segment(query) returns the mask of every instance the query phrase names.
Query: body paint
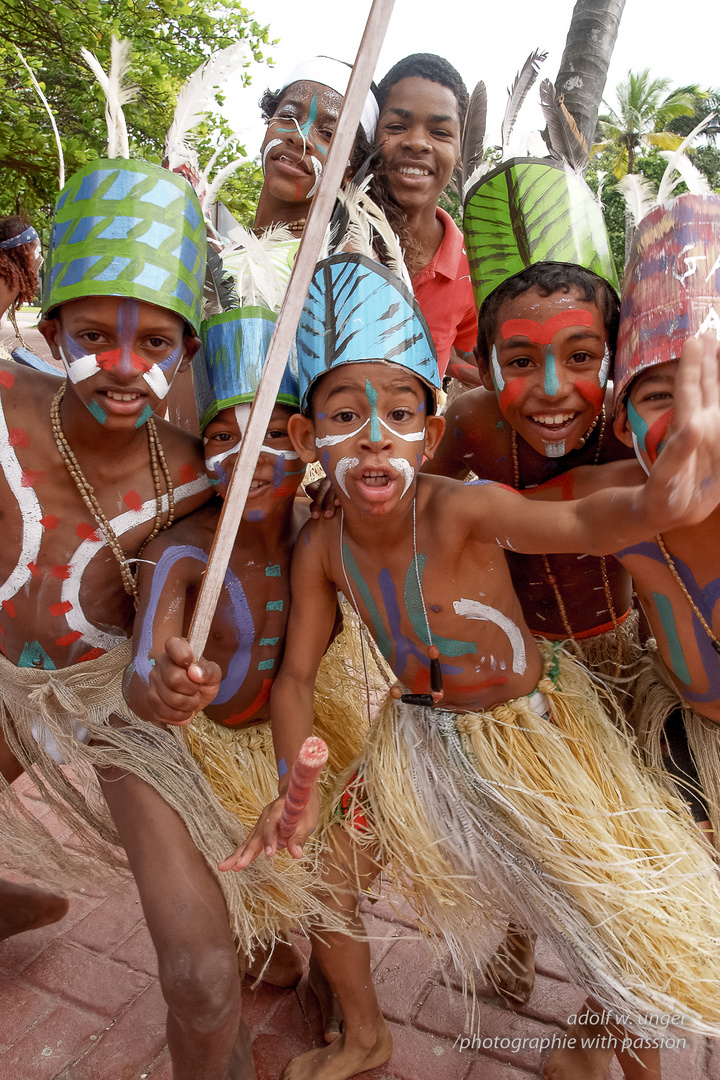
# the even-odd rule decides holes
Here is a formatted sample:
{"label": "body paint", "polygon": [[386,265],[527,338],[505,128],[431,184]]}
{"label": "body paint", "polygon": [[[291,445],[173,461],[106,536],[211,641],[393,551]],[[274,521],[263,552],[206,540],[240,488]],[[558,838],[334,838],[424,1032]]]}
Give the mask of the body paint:
{"label": "body paint", "polygon": [[507,636],[513,652],[513,671],[521,676],[527,668],[525,645],[520,629],[505,615],[499,610],[473,600],[464,598],[452,604],[457,615],[470,619],[475,619],[491,622],[498,626]]}
{"label": "body paint", "polygon": [[17,667],[26,667],[37,668],[45,670],[56,670],[56,666],[50,657],[37,640],[32,642],[25,643]]}
{"label": "body paint", "polygon": [[668,645],[673,672],[684,685],[689,686],[692,682],[676,627],[673,608],[670,598],[661,593],[653,592],[653,598]]}
{"label": "body paint", "polygon": [[405,495],[415,478],[415,471],[410,463],[404,458],[388,458],[388,464],[403,476],[404,486],[401,498]]}
{"label": "body paint", "polygon": [[263,175],[265,175],[266,165],[266,160],[267,156],[272,149],[277,146],[282,145],[282,139],[276,139],[270,141],[266,146],[262,156],[262,169]]}
{"label": "body paint", "polygon": [[359,465],[359,458],[343,457],[337,464],[335,471],[335,479],[342,492],[349,498],[349,494],[345,484],[345,476],[347,471]]}
{"label": "body paint", "polygon": [[[396,593],[394,582],[389,570],[383,569],[378,576],[379,583],[395,647],[393,669],[397,672],[402,672],[406,669],[410,655],[414,657],[428,673],[428,678],[430,671],[430,658],[412,641],[401,630],[401,615]],[[460,674],[463,669],[457,665],[441,664],[441,671],[446,675]],[[424,640],[427,636],[427,630],[423,620],[423,635],[419,640]],[[408,569],[414,573],[414,564]],[[447,639],[436,639],[441,642]]]}
{"label": "body paint", "polygon": [[544,379],[543,388],[546,395],[552,397],[557,396],[560,388],[557,373],[557,367],[555,353],[551,346],[547,346],[545,352]]}
{"label": "body paint", "polygon": [[[427,637],[427,628],[423,611],[422,588],[425,567],[427,558],[423,553],[419,553],[417,559],[417,573],[414,560],[410,563],[405,577],[404,596],[405,607],[412,626],[419,640],[425,641]],[[455,657],[477,653],[477,646],[474,642],[450,639],[433,634],[432,644],[437,646],[442,654]],[[418,575],[421,580],[418,588]]]}
{"label": "body paint", "polygon": [[493,380],[498,394],[505,388],[505,383],[499,363],[496,346],[493,344],[491,356],[491,367],[493,376]]}
{"label": "body paint", "polygon": [[543,323],[533,319],[514,319],[506,320],[501,326],[501,333],[504,340],[517,336],[525,337],[531,342],[545,346],[550,345],[558,332],[563,329],[578,327],[591,327],[594,322],[593,314],[584,309],[577,309],[573,308],[557,313]]}
{"label": "body paint", "polygon": [[0,464],[11,492],[15,498],[22,517],[22,533],[21,548],[17,564],[7,579],[0,586],[0,602],[9,600],[30,581],[32,574],[29,564],[35,564],[39,554],[43,533],[43,511],[33,488],[23,485],[23,470],[19,462],[14,448],[11,444],[2,402],[0,400]]}
{"label": "body paint", "polygon": [[602,362],[598,374],[598,382],[601,389],[604,389],[606,385],[609,373],[610,361],[610,353],[608,344],[606,342]]}
{"label": "body paint", "polygon": [[381,435],[377,410],[377,402],[378,396],[377,392],[372,386],[368,379],[366,382],[366,394],[370,407],[370,441],[375,442],[380,441]]}
{"label": "body paint", "polygon": [[313,168],[315,179],[312,187],[306,196],[306,199],[311,199],[318,189],[323,169],[321,162],[311,154],[310,158],[310,162]]}
{"label": "body paint", "polygon": [[665,445],[664,437],[674,420],[674,410],[670,409],[655,419],[650,427],[638,413],[628,398],[627,405],[627,415],[631,430],[637,438],[637,443],[648,456],[653,464]]}
{"label": "body paint", "polygon": [[[371,418],[368,418],[361,426],[353,431],[343,435],[328,436],[315,440],[315,446],[319,449],[328,446],[338,445],[360,434],[367,425],[371,423]],[[394,436],[408,442],[422,441],[425,437],[425,428],[418,432],[403,434],[398,432],[384,421],[378,418],[378,423]],[[380,437],[378,434],[378,440],[374,439],[372,441],[378,441]]]}

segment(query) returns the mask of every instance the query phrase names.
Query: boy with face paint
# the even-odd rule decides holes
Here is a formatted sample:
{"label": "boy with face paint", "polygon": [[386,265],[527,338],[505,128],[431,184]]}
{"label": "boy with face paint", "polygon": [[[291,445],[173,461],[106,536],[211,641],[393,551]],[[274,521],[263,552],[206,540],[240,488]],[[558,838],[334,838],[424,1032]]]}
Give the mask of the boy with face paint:
{"label": "boy with face paint", "polygon": [[[205,467],[217,497],[161,535],[148,547],[139,580],[140,601],[135,627],[134,656],[125,685],[125,698],[135,713],[150,722],[180,725],[189,746],[226,810],[237,816],[246,830],[252,827],[266,802],[273,797],[278,777],[269,724],[271,688],[282,657],[290,600],[289,565],[298,529],[307,516],[295,499],[305,468],[289,439],[288,422],[299,406],[295,361],[287,367],[258,461],[202,664],[196,665],[186,636],[215,535],[224,498],[242,441],[276,317],[268,307],[255,305],[225,312],[202,323],[204,354],[194,364],[194,381],[205,450]],[[314,915],[312,887],[317,884],[310,861],[301,865],[287,858],[274,886],[275,915],[268,914],[268,931],[287,937],[296,919]],[[336,695],[332,702],[318,698],[315,711],[316,731],[334,748],[324,786],[359,753],[366,725],[353,722],[353,709],[339,714]],[[281,986],[296,985],[302,974],[302,959],[296,947],[279,939],[273,950],[257,949],[249,972]],[[283,889],[288,879],[294,883],[295,893]],[[333,692],[339,681],[335,672],[330,676]],[[307,903],[298,907],[297,896],[305,897]]]}
{"label": "boy with face paint", "polygon": [[[362,755],[340,781],[335,820],[328,814],[324,828],[336,851],[326,859],[328,893],[350,919],[357,918],[357,893],[390,860],[396,885],[415,901],[423,927],[438,934],[465,971],[486,958],[487,931],[509,915],[537,920],[581,980],[592,987],[606,1007],[626,1009],[641,1031],[647,1002],[655,1013],[670,984],[663,966],[674,937],[659,941],[679,917],[704,940],[720,896],[709,855],[693,842],[686,822],[667,813],[667,797],[634,762],[630,744],[605,713],[587,672],[556,645],[538,646],[522,616],[501,549],[609,551],[620,537],[649,534],[658,520],[701,516],[716,505],[717,367],[692,356],[682,369],[685,402],[677,417],[681,428],[692,400],[692,432],[673,438],[644,488],[599,494],[582,503],[559,505],[557,517],[497,483],[469,487],[441,477],[417,476],[423,454],[433,456],[445,422],[433,414],[438,375],[428,330],[409,291],[383,267],[360,255],[335,255],[317,267],[297,335],[303,414],[290,418],[289,433],[303,461],[321,460],[340,492],[341,514],[307,523],[296,546],[292,571],[293,598],[283,663],[272,694],[273,732],[277,760],[290,766],[312,726],[312,690],[339,589],[350,599],[400,682],[378,716]],[[346,1027],[340,1039],[293,1062],[284,1075],[290,1080],[341,1080],[387,1061],[392,1044],[372,987],[367,943],[324,931],[316,951],[343,1009]],[[281,768],[280,797],[265,808],[250,839],[219,867],[242,870],[261,852],[274,855],[288,778]],[[711,1006],[702,972],[683,974],[673,956],[673,996],[683,1000],[683,1013],[720,1023],[720,999]],[[700,918],[676,859],[684,847],[707,888]],[[296,858],[317,820],[319,799],[315,794],[286,846]],[[637,955],[629,897],[637,888],[643,896],[646,939]],[[692,439],[702,460],[685,471],[683,438]],[[586,827],[594,835],[590,883]],[[703,505],[693,503],[701,475]]]}
{"label": "boy with face paint", "polygon": [[[198,349],[206,234],[196,196],[183,178],[138,160],[115,159],[94,161],[73,177],[60,194],[55,217],[41,329],[68,377],[63,380],[12,364],[0,371],[5,536],[2,551],[0,762],[4,803],[0,817],[1,847],[37,878],[60,892],[93,882],[110,866],[133,871],[159,961],[161,987],[168,1006],[168,1040],[175,1078],[254,1078],[248,1035],[240,1019],[240,984],[232,930],[253,942],[248,889],[233,896],[208,869],[241,832],[218,803],[184,743],[170,729],[133,718],[122,697],[122,673],[128,663],[137,591],[135,571],[153,537],[206,501],[209,491],[200,442],[159,418],[174,376]],[[68,901],[53,892],[3,883],[0,889],[0,937],[61,918]],[[77,847],[61,848],[40,820],[29,819],[9,785],[24,771],[36,778],[42,797],[76,833]],[[58,766],[62,760],[73,767],[77,787]]]}

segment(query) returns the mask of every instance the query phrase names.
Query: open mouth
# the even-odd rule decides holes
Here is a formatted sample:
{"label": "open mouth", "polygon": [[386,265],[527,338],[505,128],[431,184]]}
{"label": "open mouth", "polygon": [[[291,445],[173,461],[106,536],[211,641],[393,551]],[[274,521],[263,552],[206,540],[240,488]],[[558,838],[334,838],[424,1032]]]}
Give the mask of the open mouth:
{"label": "open mouth", "polygon": [[361,479],[367,485],[371,487],[387,487],[390,482],[390,478],[386,472],[379,470],[371,470],[363,472]]}
{"label": "open mouth", "polygon": [[273,157],[272,160],[283,169],[302,175],[310,175],[310,171],[305,163],[305,159],[295,157],[286,153],[282,153]]}
{"label": "open mouth", "polygon": [[127,402],[136,401],[143,397],[144,395],[137,391],[122,392],[109,390],[99,391],[110,400],[120,402]]}
{"label": "open mouth", "polygon": [[574,412],[569,413],[547,414],[539,414],[528,418],[534,424],[540,428],[544,428],[544,433],[549,434],[564,434],[577,418],[580,413]]}
{"label": "open mouth", "polygon": [[431,170],[426,167],[405,165],[396,166],[396,172],[401,176],[412,179],[421,179],[431,177],[433,174]]}

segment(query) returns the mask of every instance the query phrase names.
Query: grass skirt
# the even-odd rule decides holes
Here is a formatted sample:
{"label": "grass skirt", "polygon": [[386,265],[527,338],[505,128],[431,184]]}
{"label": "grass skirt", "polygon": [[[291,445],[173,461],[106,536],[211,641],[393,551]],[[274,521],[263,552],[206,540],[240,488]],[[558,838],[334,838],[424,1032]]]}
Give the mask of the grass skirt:
{"label": "grass skirt", "polygon": [[699,781],[701,792],[708,809],[717,844],[720,837],[720,725],[696,712],[682,697],[669,676],[652,638],[648,644],[647,654],[634,687],[634,706],[630,719],[644,761],[655,770],[662,783],[679,798],[684,800],[688,797],[676,784],[665,766],[663,735],[666,722],[673,712],[680,708],[689,750]]}
{"label": "grass skirt", "polygon": [[605,711],[614,708],[580,665],[551,643],[540,643],[553,677],[543,677],[539,687],[549,703],[549,719],[536,712],[529,698],[516,699],[483,713],[461,714],[404,705],[388,699],[360,759],[346,774],[344,791],[335,808],[356,841],[383,863],[392,862],[394,882],[415,907],[422,929],[441,938],[461,972],[485,965],[509,919],[533,927],[549,938],[577,981],[605,1008],[628,1016],[628,1027],[640,1034],[656,1031],[647,1014],[685,1014],[686,1026],[706,1035],[720,1035],[720,983],[717,958],[720,941],[720,883],[713,862],[677,803],[637,763],[630,740]]}
{"label": "grass skirt", "polygon": [[[219,874],[215,865],[241,843],[246,833],[238,818],[224,810],[188,749],[181,729],[145,723],[128,711],[121,693],[121,675],[132,654],[129,641],[101,658],[56,671],[16,667],[0,655],[0,727],[11,749],[37,788],[41,798],[74,833],[71,843],[61,845],[23,803],[4,779],[0,783],[0,849],[14,864],[53,889],[68,890],[92,883],[105,883],[109,869],[129,872],[127,861],[95,774],[95,767],[115,767],[134,774],[154,788],[179,815],[219,883],[227,905],[231,929],[250,955],[259,944],[271,945],[276,936],[283,937],[296,922],[332,919],[341,930],[345,922],[334,916],[308,890],[285,878],[271,861],[262,856],[243,872]],[[39,719],[47,729],[75,776],[75,783],[32,736]],[[86,745],[74,738],[72,720],[81,721],[96,745]],[[129,722],[117,728],[107,722],[113,712]]]}
{"label": "grass skirt", "polygon": [[600,678],[612,691],[622,709],[627,712],[631,708],[634,686],[644,655],[644,650],[639,635],[639,614],[637,609],[631,609],[627,616],[618,626],[617,632],[614,628],[593,636],[573,639],[572,643],[563,643],[571,655],[576,654],[594,675]]}

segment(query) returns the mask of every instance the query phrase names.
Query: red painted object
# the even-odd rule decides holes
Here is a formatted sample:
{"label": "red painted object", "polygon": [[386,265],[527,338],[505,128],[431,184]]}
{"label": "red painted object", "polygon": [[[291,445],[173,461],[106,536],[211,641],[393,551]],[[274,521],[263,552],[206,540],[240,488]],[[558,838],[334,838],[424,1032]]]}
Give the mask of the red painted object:
{"label": "red painted object", "polygon": [[304,742],[292,767],[289,785],[279,825],[279,836],[285,841],[293,832],[310,798],[313,788],[326,764],[328,757],[328,748],[324,741],[317,737],[309,737]]}

